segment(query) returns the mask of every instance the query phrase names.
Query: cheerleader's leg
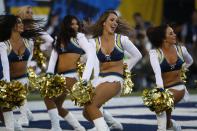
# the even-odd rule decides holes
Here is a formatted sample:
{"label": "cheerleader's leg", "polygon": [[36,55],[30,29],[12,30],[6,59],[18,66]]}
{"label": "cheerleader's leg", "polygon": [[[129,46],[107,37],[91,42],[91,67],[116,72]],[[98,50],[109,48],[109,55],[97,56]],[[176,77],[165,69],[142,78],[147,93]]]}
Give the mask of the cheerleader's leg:
{"label": "cheerleader's leg", "polygon": [[[18,121],[20,122],[18,123],[24,126],[28,126],[29,125],[29,121],[31,121],[35,118],[33,118],[33,114],[32,113],[28,107],[27,102],[27,100],[25,100],[24,103],[25,104],[20,107],[19,106],[19,110],[21,114],[21,116]],[[23,84],[27,84],[28,83],[28,79],[26,78],[22,78],[17,80],[19,81]]]}
{"label": "cheerleader's leg", "polygon": [[4,121],[5,125],[7,131],[14,131],[14,120],[13,111],[5,111],[7,112],[3,112]]}

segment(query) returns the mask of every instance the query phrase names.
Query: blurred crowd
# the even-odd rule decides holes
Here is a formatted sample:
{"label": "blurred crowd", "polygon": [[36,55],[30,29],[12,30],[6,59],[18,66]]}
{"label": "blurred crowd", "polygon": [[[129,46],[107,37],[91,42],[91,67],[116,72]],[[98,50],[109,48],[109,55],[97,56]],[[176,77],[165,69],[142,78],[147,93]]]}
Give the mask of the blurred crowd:
{"label": "blurred crowd", "polygon": [[[135,90],[140,90],[147,87],[153,87],[155,82],[154,78],[153,74],[154,74],[150,65],[148,53],[151,48],[151,44],[148,39],[146,34],[146,30],[150,27],[155,25],[149,21],[145,21],[142,16],[138,11],[131,16],[135,23],[135,24],[132,29],[130,35],[130,39],[137,47],[141,52],[143,56],[142,60],[141,60],[133,70],[133,78],[135,85]],[[186,84],[188,88],[194,88],[196,87],[197,73],[197,24],[197,10],[194,10],[189,21],[185,23],[177,23],[172,21],[170,22],[166,22],[169,24],[173,27],[177,37],[177,43],[184,45],[192,56],[194,61],[193,65],[190,67],[188,72],[187,73],[187,82]],[[58,13],[52,13],[49,17],[48,21],[45,26],[46,31],[47,31],[54,39],[57,34],[59,29],[58,30],[60,20],[59,15]],[[81,21],[82,26],[90,25],[94,21],[91,21],[91,18],[83,18],[85,19]]]}

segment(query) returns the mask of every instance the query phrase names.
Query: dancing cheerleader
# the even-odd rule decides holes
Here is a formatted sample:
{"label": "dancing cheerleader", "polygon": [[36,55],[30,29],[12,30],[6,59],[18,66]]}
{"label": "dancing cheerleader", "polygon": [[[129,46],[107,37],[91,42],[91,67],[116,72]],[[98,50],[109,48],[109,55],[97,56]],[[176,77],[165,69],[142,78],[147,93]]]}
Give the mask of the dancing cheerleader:
{"label": "dancing cheerleader", "polygon": [[[17,131],[23,131],[23,129],[21,125],[15,120],[14,121],[14,130]],[[4,72],[3,74],[3,68],[1,60],[1,56],[0,58],[0,80],[3,80],[4,77],[3,76]],[[0,123],[4,123],[4,119],[3,114],[3,107],[0,106]],[[4,114],[5,116],[7,113]],[[8,114],[10,113],[9,111]],[[1,51],[0,53],[1,55]],[[4,71],[5,71],[5,70],[4,69]]]}
{"label": "dancing cheerleader", "polygon": [[[23,20],[33,19],[34,12],[33,11],[31,6],[23,6],[21,7],[20,7],[16,14],[18,16]],[[41,44],[40,47],[42,51],[46,51],[50,49],[52,46],[53,39],[47,32],[43,30],[40,34],[42,35],[40,35],[41,39],[45,40],[43,41],[45,42]],[[28,26],[26,27],[26,26],[25,24],[25,28],[27,28],[28,28]]]}
{"label": "dancing cheerleader", "polygon": [[[169,89],[171,93],[172,92],[174,99],[174,101],[175,105],[182,100],[187,101],[188,99],[188,92],[181,77],[181,69],[183,68],[187,68],[193,63],[193,59],[192,58],[185,47],[176,43],[176,35],[171,27],[167,25],[164,25],[160,26],[148,29],[147,34],[148,37],[150,41],[155,48],[149,51],[151,65],[155,74],[156,84],[158,88]],[[167,110],[166,112],[163,112],[159,114],[156,114],[158,126],[158,131],[166,131],[166,129],[171,129],[175,131],[181,131],[181,126],[172,119],[171,118],[171,111]]]}
{"label": "dancing cheerleader", "polygon": [[[39,50],[36,48],[40,48],[39,49],[43,55],[44,55],[45,59],[47,59],[49,54],[51,53],[53,38],[44,30],[43,30],[39,33],[40,35],[33,39],[35,40],[33,41],[42,40],[41,43],[33,42],[37,45],[34,45],[36,52]],[[43,24],[43,20],[39,19],[35,19],[34,17],[34,13],[32,7],[27,5],[28,6],[24,6],[20,7],[16,13],[16,15],[20,17],[24,22],[25,27],[26,29],[31,28],[35,28],[41,25],[32,25],[28,23],[31,23],[31,21],[35,21],[36,23]],[[49,60],[45,60],[43,62],[43,58],[38,58],[39,54],[38,53],[36,57],[36,54],[34,53],[33,59],[30,64],[31,64],[31,66],[35,68],[36,73],[45,72],[46,70],[46,64],[48,61]],[[40,47],[37,47],[38,46]]]}
{"label": "dancing cheerleader", "polygon": [[[37,32],[39,32],[39,29],[32,30],[28,30],[28,31],[24,30],[24,26],[21,19],[19,17],[12,15],[1,15],[0,18],[0,32],[4,32],[0,34],[0,46],[1,58],[3,69],[3,79],[7,81],[8,82],[10,82],[10,80],[17,80],[21,82],[22,84],[26,84],[27,82],[27,70],[28,64],[32,57],[33,46],[33,42],[29,39],[36,36]],[[5,124],[7,129],[13,130],[14,126],[13,115],[13,113],[11,109],[3,109],[3,113]],[[21,109],[26,108],[26,104],[25,103],[20,110],[22,114],[24,113]],[[28,120],[26,124],[27,126],[28,124]]]}
{"label": "dancing cheerleader", "polygon": [[[69,15],[64,17],[63,21],[61,24],[61,29],[56,42],[55,47],[52,51],[52,52],[49,63],[47,73],[54,73],[62,74],[65,76],[66,82],[66,86],[68,89],[72,87],[77,81],[79,77],[76,71],[77,66],[77,62],[79,61],[81,55],[86,54],[87,56],[87,60],[84,71],[82,77],[82,78],[85,84],[88,80],[89,81],[92,71],[96,55],[93,47],[87,40],[83,33],[79,33],[80,29],[80,24],[78,20],[75,16],[71,16]],[[62,107],[62,105],[66,97],[67,93],[66,90],[62,95],[58,97],[53,99],[45,98],[45,103],[47,107],[48,111],[51,121],[52,127],[52,131],[61,131],[61,129],[59,123],[58,114],[65,120],[77,131],[85,131],[85,129],[72,114],[72,113]]]}
{"label": "dancing cheerleader", "polygon": [[[31,6],[22,6],[24,7],[20,7],[16,13],[17,17],[18,16],[24,21],[30,21],[31,24],[33,22],[35,23],[37,22],[38,23],[41,21],[37,20],[39,21],[33,19],[33,11]],[[46,51],[50,50],[52,46],[53,38],[47,33],[43,30],[40,30],[39,35],[39,37],[45,42],[40,45],[41,52],[42,51]],[[28,125],[29,121],[29,120],[33,120],[33,116],[30,110],[26,107],[27,102],[20,108],[21,114],[22,115],[19,119],[19,122],[23,125]],[[43,67],[37,67],[38,65],[36,61],[34,60],[33,60],[29,62],[29,64],[30,66],[35,68],[35,69],[38,74],[41,70],[39,69]],[[39,25],[37,24],[32,26],[29,23],[29,22],[25,22],[24,24],[24,28],[27,29],[35,29],[39,27]],[[36,39],[37,38],[33,38],[35,42]]]}
{"label": "dancing cheerleader", "polygon": [[89,121],[93,121],[97,131],[109,131],[109,128],[106,123],[99,108],[105,103],[113,97],[117,95],[121,92],[121,88],[124,80],[123,75],[123,68],[124,64],[123,63],[124,51],[126,51],[132,56],[132,60],[130,62],[130,69],[141,59],[142,55],[130,40],[127,36],[121,35],[123,34],[130,29],[128,25],[120,20],[115,12],[116,11],[109,10],[104,13],[95,24],[90,27],[87,31],[92,35],[94,39],[89,40],[95,47],[98,59],[96,59],[97,67],[94,71],[99,73],[97,78],[93,82],[95,88],[95,95],[92,102],[84,107],[84,115]]}

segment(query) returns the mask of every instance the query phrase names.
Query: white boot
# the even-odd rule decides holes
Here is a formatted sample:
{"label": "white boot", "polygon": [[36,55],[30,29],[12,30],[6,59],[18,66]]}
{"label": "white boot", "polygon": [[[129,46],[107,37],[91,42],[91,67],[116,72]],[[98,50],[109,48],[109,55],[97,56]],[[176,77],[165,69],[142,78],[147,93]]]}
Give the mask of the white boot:
{"label": "white boot", "polygon": [[158,127],[157,131],[166,131],[166,127],[167,121],[166,112],[163,112],[159,114],[156,114]]}
{"label": "white boot", "polygon": [[[19,123],[20,124],[24,126],[29,126],[29,121],[28,117],[29,119],[28,114],[30,111],[27,107],[27,102],[25,99],[24,105],[19,108],[21,115],[18,121]],[[31,115],[32,117],[32,112]]]}
{"label": "white boot", "polygon": [[14,123],[14,131],[24,131],[24,130],[20,124],[19,125],[18,121],[15,120]]}
{"label": "white boot", "polygon": [[73,115],[71,112],[67,112],[69,113],[64,117],[64,121],[65,120],[73,127],[75,131],[87,131],[85,129]]}
{"label": "white boot", "polygon": [[[100,111],[103,115],[104,119],[108,125],[111,130],[115,129],[116,130],[123,130],[123,128],[121,124],[122,123],[120,123],[114,119],[110,113],[103,109],[103,107],[100,107],[99,111],[100,109]],[[88,131],[97,131],[96,127],[92,127],[94,128],[88,129]]]}
{"label": "white boot", "polygon": [[110,131],[109,127],[108,126],[103,117],[99,117],[101,118],[98,118],[94,120],[93,121],[94,124],[97,130],[98,131]]}
{"label": "white boot", "polygon": [[175,120],[171,119],[172,125],[172,127],[167,130],[180,131],[183,129],[181,127],[178,123],[177,124]]}
{"label": "white boot", "polygon": [[48,112],[51,122],[51,127],[52,125],[51,131],[62,131],[61,126],[60,128],[59,117],[58,113],[57,108],[55,108],[53,109],[48,110]]}
{"label": "white boot", "polygon": [[104,110],[103,113],[104,118],[107,123],[109,126],[111,130],[118,130],[122,131],[123,129],[123,128],[122,124],[115,119],[113,117],[108,111]]}
{"label": "white boot", "polygon": [[14,119],[13,112],[11,111],[7,111],[9,112],[3,112],[3,114],[5,125],[7,131],[14,131]]}
{"label": "white boot", "polygon": [[97,131],[96,127],[93,127],[93,128],[86,130],[89,131]]}
{"label": "white boot", "polygon": [[27,108],[27,117],[29,121],[33,121],[34,119],[33,114],[30,110],[30,109]]}

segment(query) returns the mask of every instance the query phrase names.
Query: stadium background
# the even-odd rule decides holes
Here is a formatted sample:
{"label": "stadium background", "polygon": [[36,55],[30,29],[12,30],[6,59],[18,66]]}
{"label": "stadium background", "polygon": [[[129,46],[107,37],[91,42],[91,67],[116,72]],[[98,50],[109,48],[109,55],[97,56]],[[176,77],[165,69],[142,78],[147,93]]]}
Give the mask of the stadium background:
{"label": "stadium background", "polygon": [[132,26],[134,23],[131,16],[136,12],[140,12],[145,20],[153,23],[156,25],[158,25],[162,23],[163,18],[173,21],[185,22],[189,20],[189,17],[192,12],[196,7],[197,9],[197,0],[0,0],[0,5],[1,7],[0,12],[6,11],[8,13],[14,13],[18,7],[25,5],[29,5],[33,6],[33,10],[35,11],[35,15],[45,16],[46,17],[51,15],[52,14],[57,13],[59,14],[61,19],[67,14],[71,14],[75,15],[82,20],[83,19],[89,17],[93,20],[97,19],[99,15],[107,9],[115,9],[119,10],[123,18],[125,18]]}
{"label": "stadium background", "polygon": [[[197,9],[197,0],[0,0],[0,14],[7,13],[15,13],[18,8],[25,5],[32,5],[34,13],[36,17],[44,18],[47,22],[54,15],[58,15],[58,21],[60,22],[65,15],[70,14],[77,16],[81,21],[90,19],[93,22],[98,19],[101,13],[108,9],[116,9],[121,15],[131,26],[135,28],[135,22],[132,15],[138,12],[142,15],[144,21],[151,23],[153,25],[159,25],[166,22],[175,23],[178,30],[179,29],[191,22],[191,16],[193,11]],[[142,37],[137,37],[134,43],[139,48],[143,55],[143,58],[134,69],[135,76],[134,80],[135,84],[135,90],[137,93],[132,93],[132,97],[127,97],[115,98],[105,105],[105,109],[111,112],[114,117],[122,123],[124,127],[124,131],[151,131],[156,130],[156,121],[155,114],[143,106],[142,101],[140,97],[134,97],[133,95],[137,94],[137,95],[141,94],[141,89],[148,87],[152,87],[150,83],[154,83],[153,76],[147,55],[147,51],[144,51],[140,44],[147,44],[147,42],[141,42]],[[188,81],[187,86],[191,94],[193,94],[189,102],[178,104],[177,108],[173,115],[173,119],[177,120],[181,124],[184,131],[193,131],[197,130],[197,114],[196,110],[197,106],[197,93],[195,80],[197,80],[197,45],[197,41],[191,43],[184,43],[188,48],[194,59],[194,63],[188,73]],[[35,120],[30,122],[30,126],[25,128],[26,131],[46,131],[50,129],[50,123],[46,108],[37,92],[29,95],[29,100],[39,99],[39,101],[32,101],[28,103],[30,108],[34,114]],[[76,106],[70,101],[66,100],[63,106],[68,108],[80,121],[87,129],[92,127],[93,125],[85,120],[82,115],[82,109]],[[65,130],[71,130],[71,127],[61,120],[61,127]],[[4,129],[2,124],[0,122],[0,131]],[[16,110],[14,113],[17,115],[20,113]]]}

